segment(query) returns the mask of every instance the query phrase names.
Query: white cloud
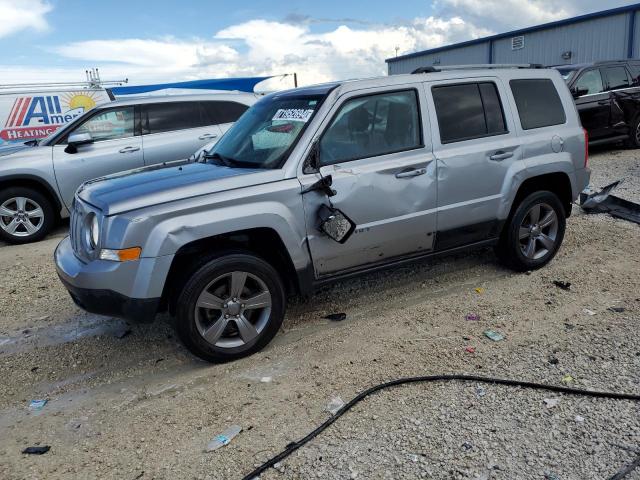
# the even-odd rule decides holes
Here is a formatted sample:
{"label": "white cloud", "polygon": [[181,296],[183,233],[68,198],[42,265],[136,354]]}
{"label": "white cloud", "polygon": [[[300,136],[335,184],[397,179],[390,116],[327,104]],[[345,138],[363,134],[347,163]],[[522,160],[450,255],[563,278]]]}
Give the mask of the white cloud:
{"label": "white cloud", "polygon": [[25,29],[33,29],[37,31],[44,31],[48,29],[48,24],[45,18],[46,14],[50,12],[52,8],[49,4],[41,0],[0,0],[0,38],[13,34]]}
{"label": "white cloud", "polygon": [[[479,37],[524,26],[560,19],[602,8],[601,0],[439,0],[435,5],[436,14],[396,24],[373,24],[368,22],[351,20],[342,23],[336,20],[316,19],[303,15],[290,15],[282,21],[254,20],[229,26],[205,38],[177,39],[172,37],[89,40],[54,47],[54,52],[64,57],[85,62],[87,67],[99,66],[103,78],[129,78],[134,83],[141,83],[238,76],[271,75],[297,72],[301,85],[339,79],[384,75],[387,70],[384,60],[398,53],[403,54]],[[329,22],[340,25],[328,31],[317,32],[316,24]],[[627,2],[608,0],[610,7]]]}

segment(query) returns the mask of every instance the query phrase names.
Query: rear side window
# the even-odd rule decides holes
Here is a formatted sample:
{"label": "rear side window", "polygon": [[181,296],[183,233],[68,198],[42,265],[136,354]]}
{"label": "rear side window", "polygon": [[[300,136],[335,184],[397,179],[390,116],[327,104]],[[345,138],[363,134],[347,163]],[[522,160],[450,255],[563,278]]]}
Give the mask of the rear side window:
{"label": "rear side window", "polygon": [[432,92],[439,126],[441,143],[445,144],[470,139],[502,134],[507,132],[503,111],[496,85],[490,82],[474,83],[433,87]]}
{"label": "rear side window", "polygon": [[614,90],[618,89],[629,88],[631,83],[627,73],[627,69],[621,66],[619,67],[610,67],[604,69],[605,75],[607,80],[608,90]]}
{"label": "rear side window", "polygon": [[167,102],[165,103],[142,105],[142,126],[143,134],[152,134],[194,128],[201,125],[201,115],[198,102]]}
{"label": "rear side window", "polygon": [[552,81],[548,79],[522,79],[520,80],[511,80],[510,85],[517,107],[522,127],[525,130],[538,128],[562,124],[566,123],[566,117],[560,97]]}
{"label": "rear side window", "polygon": [[231,101],[205,101],[200,103],[204,110],[207,125],[215,125],[236,122],[238,119],[249,107],[243,104]]}

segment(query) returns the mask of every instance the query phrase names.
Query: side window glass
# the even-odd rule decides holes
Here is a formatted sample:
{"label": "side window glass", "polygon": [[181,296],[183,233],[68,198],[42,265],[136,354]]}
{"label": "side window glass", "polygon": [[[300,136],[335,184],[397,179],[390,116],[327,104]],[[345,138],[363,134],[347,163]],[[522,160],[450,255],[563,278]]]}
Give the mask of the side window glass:
{"label": "side window glass", "polygon": [[198,102],[165,102],[167,103],[149,104],[142,104],[142,130],[144,134],[150,134],[194,128],[198,126],[201,122],[201,116]]}
{"label": "side window glass", "polygon": [[320,140],[320,166],[334,163],[376,156],[422,147],[421,129],[416,90],[407,91],[387,93],[355,98],[344,103]]}
{"label": "side window glass", "polygon": [[111,110],[95,115],[78,127],[73,133],[90,133],[95,142],[130,137],[134,137],[134,106]]}
{"label": "side window glass", "polygon": [[216,125],[236,122],[240,117],[249,107],[243,104],[231,101],[205,101],[200,103],[204,111],[205,121],[204,125]]}
{"label": "side window glass", "polygon": [[599,69],[594,70],[590,70],[582,74],[575,84],[575,88],[580,90],[584,90],[587,92],[584,94],[594,94],[603,92],[604,90],[601,74]]}
{"label": "side window glass", "polygon": [[495,84],[490,82],[453,85],[432,87],[432,91],[440,133],[441,143],[446,144],[470,139],[507,133],[506,124],[500,99]]}
{"label": "side window glass", "polygon": [[613,90],[627,88],[630,86],[629,77],[628,79],[626,68],[622,67],[610,67],[605,69],[606,76],[607,78],[608,90]]}
{"label": "side window glass", "polygon": [[522,128],[526,130],[562,124],[566,123],[566,117],[561,100],[552,80],[548,79],[520,79],[510,81],[511,88],[516,104]]}

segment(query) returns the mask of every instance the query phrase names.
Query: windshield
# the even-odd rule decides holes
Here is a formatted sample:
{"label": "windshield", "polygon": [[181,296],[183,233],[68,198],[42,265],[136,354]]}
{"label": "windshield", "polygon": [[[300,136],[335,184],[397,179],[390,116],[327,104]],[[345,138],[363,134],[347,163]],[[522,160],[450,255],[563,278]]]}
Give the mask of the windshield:
{"label": "windshield", "polygon": [[577,70],[576,69],[562,68],[557,68],[564,80],[568,83],[573,77]]}
{"label": "windshield", "polygon": [[281,97],[276,96],[263,99],[247,110],[206,156],[211,161],[220,162],[229,166],[238,167],[271,169],[278,168],[282,165],[321,103],[323,96],[302,96],[298,97],[288,96]]}

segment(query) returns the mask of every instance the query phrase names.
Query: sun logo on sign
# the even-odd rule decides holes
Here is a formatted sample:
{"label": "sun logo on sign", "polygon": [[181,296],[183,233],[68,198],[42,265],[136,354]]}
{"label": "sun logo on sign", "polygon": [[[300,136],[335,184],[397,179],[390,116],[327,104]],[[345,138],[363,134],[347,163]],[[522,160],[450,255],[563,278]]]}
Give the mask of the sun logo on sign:
{"label": "sun logo on sign", "polygon": [[74,110],[78,108],[82,108],[85,112],[95,107],[96,106],[95,97],[95,92],[74,92],[72,93],[67,93],[62,95],[62,99],[64,103],[68,104],[70,110]]}

